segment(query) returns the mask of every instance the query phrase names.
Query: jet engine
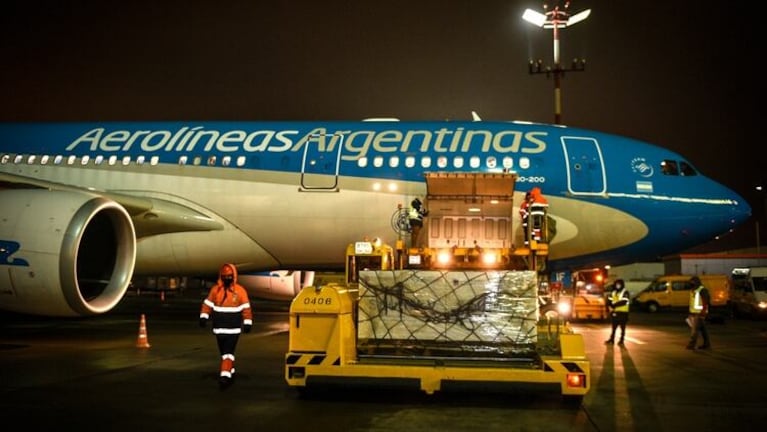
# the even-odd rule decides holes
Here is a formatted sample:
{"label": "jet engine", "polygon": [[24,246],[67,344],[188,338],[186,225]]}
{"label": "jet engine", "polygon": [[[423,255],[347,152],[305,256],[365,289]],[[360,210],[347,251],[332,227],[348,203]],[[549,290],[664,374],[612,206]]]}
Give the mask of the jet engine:
{"label": "jet engine", "polygon": [[55,191],[40,189],[12,189],[0,191],[0,309],[21,313],[52,316],[84,316],[102,314],[112,309],[123,297],[130,283],[136,259],[136,236],[131,217],[121,205],[111,199],[81,191]]}

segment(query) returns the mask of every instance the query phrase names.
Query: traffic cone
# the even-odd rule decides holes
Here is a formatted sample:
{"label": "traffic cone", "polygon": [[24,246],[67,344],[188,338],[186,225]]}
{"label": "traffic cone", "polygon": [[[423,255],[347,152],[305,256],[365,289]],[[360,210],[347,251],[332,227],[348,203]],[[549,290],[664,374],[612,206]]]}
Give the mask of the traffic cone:
{"label": "traffic cone", "polygon": [[149,348],[150,346],[148,339],[146,325],[145,315],[141,314],[139,330],[136,346],[139,348]]}

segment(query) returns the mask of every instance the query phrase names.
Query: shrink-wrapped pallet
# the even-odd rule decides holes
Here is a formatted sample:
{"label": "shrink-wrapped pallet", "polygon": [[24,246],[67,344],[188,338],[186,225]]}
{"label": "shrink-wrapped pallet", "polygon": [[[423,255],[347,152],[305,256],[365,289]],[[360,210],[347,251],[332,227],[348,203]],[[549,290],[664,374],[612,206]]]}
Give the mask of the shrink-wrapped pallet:
{"label": "shrink-wrapped pallet", "polygon": [[416,354],[425,351],[442,355],[505,355],[521,348],[528,348],[536,343],[538,306],[535,271],[438,271],[400,270],[396,271],[362,271],[359,276],[360,284],[358,311],[358,348],[371,351],[386,349]]}

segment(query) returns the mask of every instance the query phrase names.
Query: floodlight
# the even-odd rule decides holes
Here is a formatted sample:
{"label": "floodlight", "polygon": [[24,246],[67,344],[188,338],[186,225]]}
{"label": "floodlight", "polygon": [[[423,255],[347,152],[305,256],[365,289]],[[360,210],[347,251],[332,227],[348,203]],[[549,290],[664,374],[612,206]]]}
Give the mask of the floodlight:
{"label": "floodlight", "polygon": [[590,9],[588,9],[571,16],[567,21],[567,26],[570,26],[575,24],[586,19],[590,14]]}
{"label": "floodlight", "polygon": [[525,11],[522,17],[525,21],[529,22],[539,27],[543,27],[546,21],[546,15],[540,13],[528,8]]}

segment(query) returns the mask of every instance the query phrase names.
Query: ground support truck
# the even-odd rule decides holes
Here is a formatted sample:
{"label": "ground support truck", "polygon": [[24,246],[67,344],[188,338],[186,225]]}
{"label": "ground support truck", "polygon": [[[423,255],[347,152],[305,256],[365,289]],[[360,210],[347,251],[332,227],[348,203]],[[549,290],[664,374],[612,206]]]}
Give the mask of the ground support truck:
{"label": "ground support truck", "polygon": [[[369,240],[352,243],[346,251],[346,282],[304,288],[291,303],[289,348],[285,358],[285,376],[287,384],[300,390],[327,379],[382,379],[413,380],[427,395],[439,391],[445,382],[500,383],[533,383],[556,388],[567,401],[579,403],[590,388],[590,364],[586,356],[582,335],[573,332],[568,323],[542,318],[539,309],[537,269],[510,268],[516,252],[510,239],[498,242],[499,247],[483,247],[479,240],[473,248],[477,256],[452,249],[451,257],[460,263],[453,266],[445,259],[429,259],[426,265],[422,257],[436,257],[446,249],[433,243],[414,252],[399,241],[394,248]],[[481,202],[502,202],[506,207],[505,216],[494,207],[493,225],[511,223],[512,211],[513,174],[483,175],[464,179],[471,183],[472,196],[457,196],[453,194],[433,194],[435,189],[428,181],[431,203],[441,200],[436,207],[448,209],[451,200]],[[549,249],[533,244],[525,250],[527,263],[538,264],[535,252]],[[456,213],[429,216],[452,218],[458,225],[466,214]],[[483,254],[492,254],[496,259],[482,259]],[[490,196],[476,192],[490,190]],[[494,186],[481,183],[488,179]]]}

